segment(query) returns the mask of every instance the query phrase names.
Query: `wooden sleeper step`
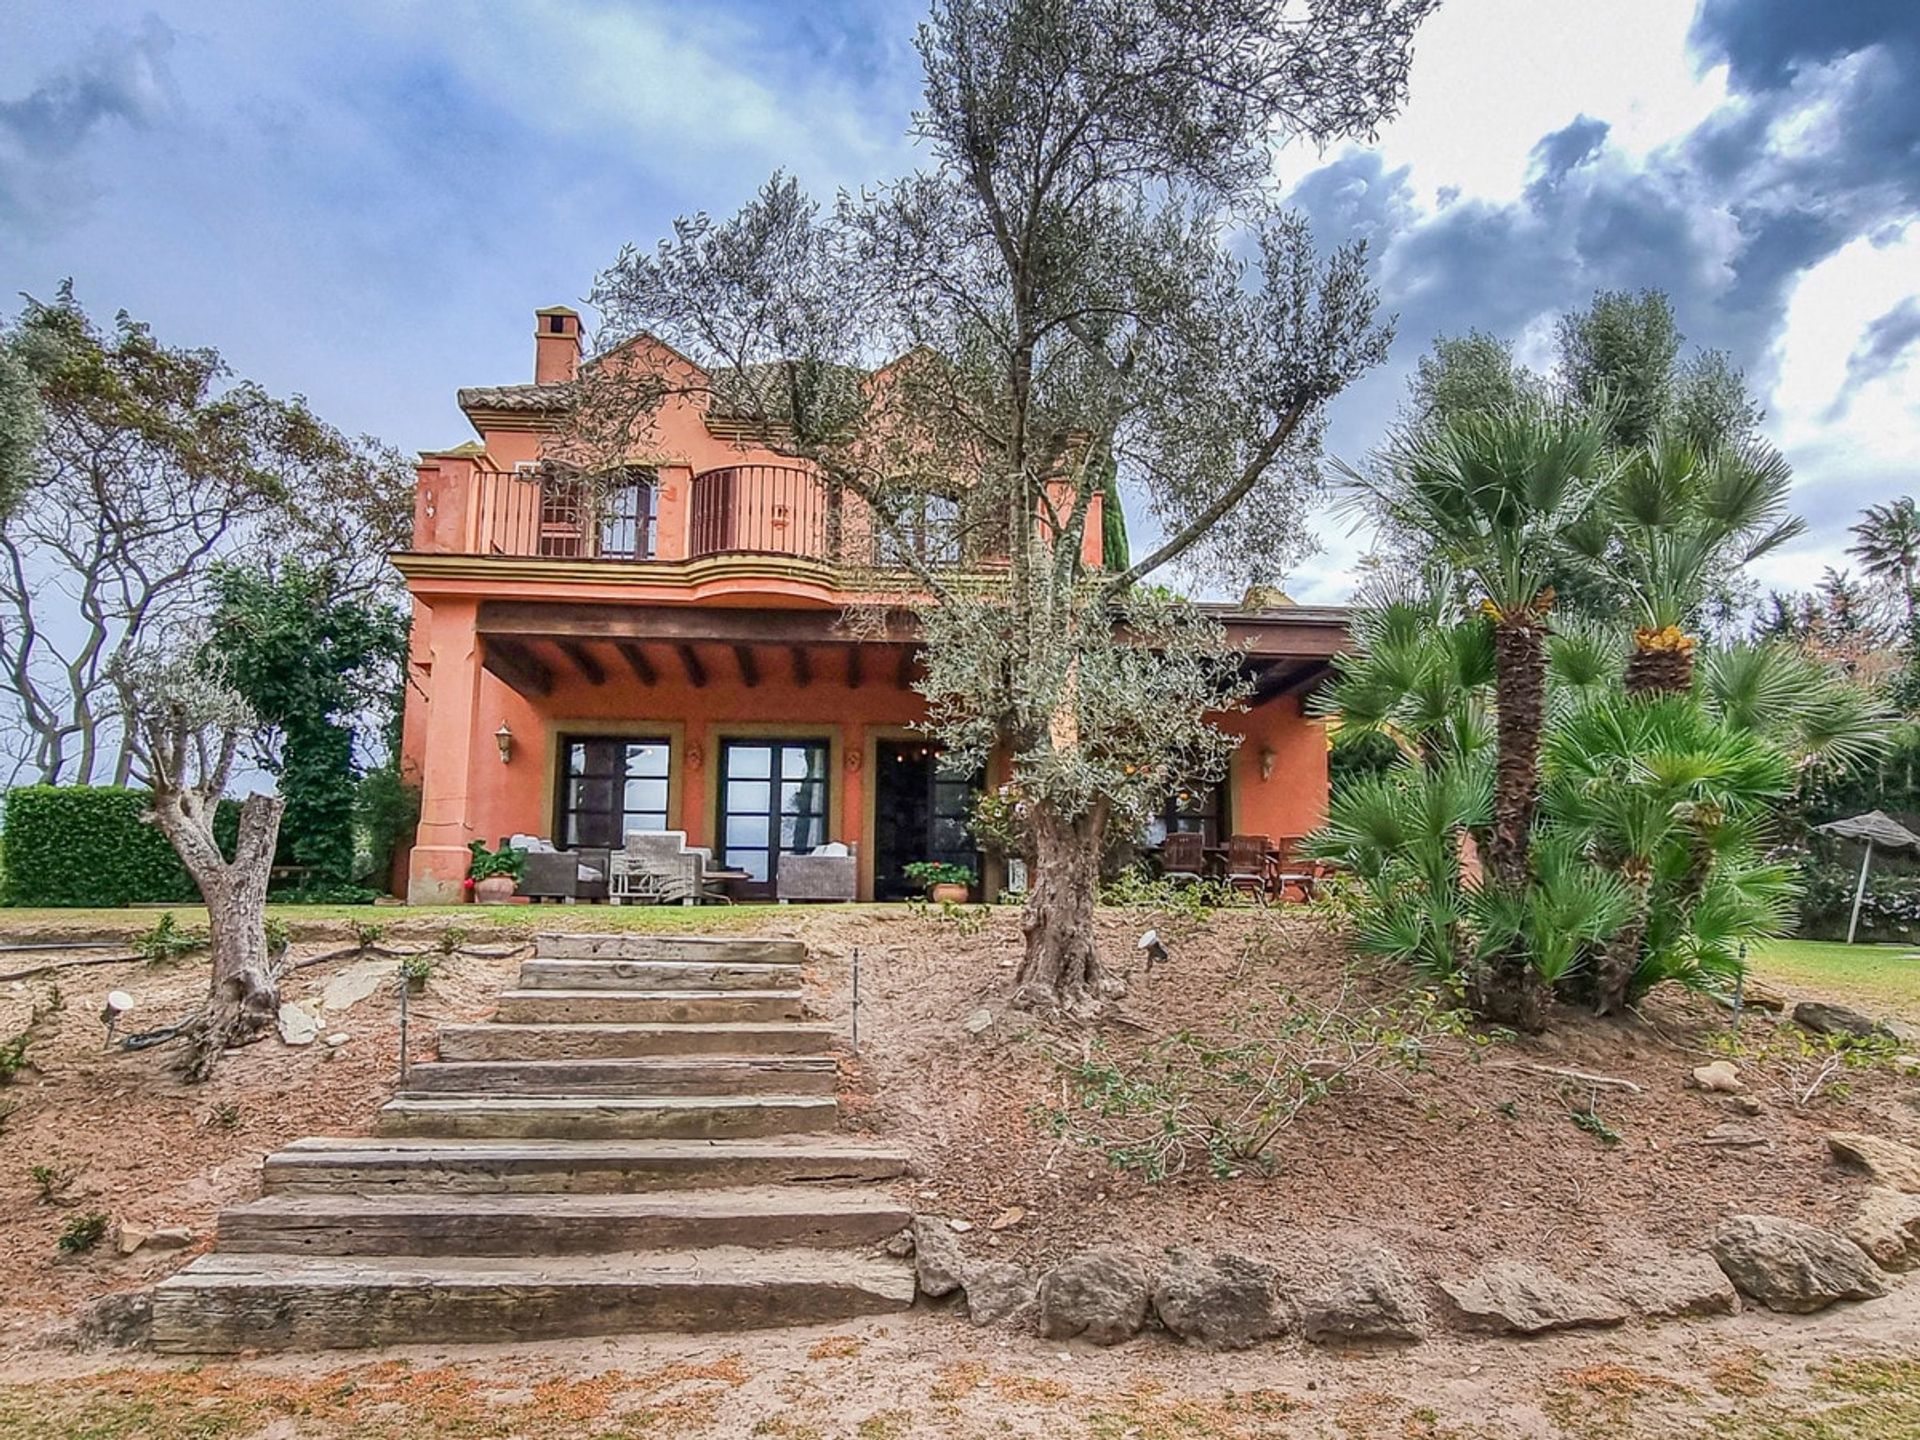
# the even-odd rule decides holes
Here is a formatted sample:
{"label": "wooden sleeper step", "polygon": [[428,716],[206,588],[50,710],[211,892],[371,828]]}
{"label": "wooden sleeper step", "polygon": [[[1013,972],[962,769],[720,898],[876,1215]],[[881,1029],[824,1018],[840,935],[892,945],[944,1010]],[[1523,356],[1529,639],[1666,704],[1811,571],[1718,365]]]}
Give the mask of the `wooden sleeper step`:
{"label": "wooden sleeper step", "polygon": [[800,1019],[805,1012],[800,990],[662,991],[511,989],[499,993],[495,1019],[504,1023],[562,1024],[587,1023],[761,1023]]}
{"label": "wooden sleeper step", "polygon": [[770,1253],[722,1248],[631,1255],[525,1259],[397,1258],[386,1260],[219,1253],[204,1255],[154,1289],[152,1343],[161,1352],[213,1354],[425,1343],[505,1342],[638,1331],[720,1331],[821,1322],[907,1309],[914,1297],[914,1277],[908,1264],[878,1256],[798,1249]]}
{"label": "wooden sleeper step", "polygon": [[837,1031],[829,1024],[780,1022],[665,1022],[615,1023],[520,1024],[504,1023],[442,1025],[438,1035],[438,1054],[444,1061],[556,1061],[704,1055],[727,1056],[816,1056],[829,1054],[837,1042]]}
{"label": "wooden sleeper step", "polygon": [[838,1068],[830,1056],[775,1056],[618,1057],[575,1060],[491,1060],[422,1062],[412,1065],[405,1080],[403,1094],[522,1094],[630,1094],[735,1095],[775,1093],[819,1095],[834,1093]]}
{"label": "wooden sleeper step", "polygon": [[880,1244],[910,1224],[910,1210],[883,1191],[796,1186],[607,1195],[583,1194],[438,1195],[429,1193],[365,1195],[275,1195],[224,1210],[217,1226],[220,1253],[274,1253],[286,1255],[490,1256],[572,1255],[725,1245],[762,1249],[862,1247]]}
{"label": "wooden sleeper step", "polygon": [[262,1171],[265,1194],[376,1194],[416,1191],[462,1195],[515,1194],[627,1194],[679,1189],[797,1184],[826,1187],[884,1181],[906,1173],[907,1152],[830,1134],[722,1141],[675,1139],[600,1141],[497,1141],[390,1137],[301,1139],[267,1157]]}
{"label": "wooden sleeper step", "polygon": [[806,946],[799,940],[736,936],[542,933],[535,936],[535,958],[559,960],[692,961],[719,964],[759,964],[800,965],[806,958]]}
{"label": "wooden sleeper step", "polygon": [[517,986],[524,990],[624,990],[658,992],[684,990],[707,991],[756,991],[797,990],[803,981],[799,965],[720,963],[692,961],[639,961],[596,959],[535,959],[522,962]]}
{"label": "wooden sleeper step", "polygon": [[730,1139],[831,1129],[837,1121],[837,1103],[829,1096],[789,1095],[725,1096],[401,1096],[383,1105],[375,1120],[379,1134],[460,1138],[632,1139],[651,1138]]}

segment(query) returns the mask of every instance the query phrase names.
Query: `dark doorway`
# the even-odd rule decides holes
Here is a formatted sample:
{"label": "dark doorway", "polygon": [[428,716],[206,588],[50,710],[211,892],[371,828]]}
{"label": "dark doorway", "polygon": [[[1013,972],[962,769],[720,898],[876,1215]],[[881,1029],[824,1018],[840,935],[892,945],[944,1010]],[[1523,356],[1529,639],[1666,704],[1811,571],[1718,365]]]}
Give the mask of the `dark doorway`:
{"label": "dark doorway", "polygon": [[903,900],[921,895],[923,888],[906,879],[905,865],[928,860],[964,865],[975,872],[974,896],[978,898],[981,857],[967,826],[968,813],[984,777],[957,773],[942,764],[939,746],[920,741],[881,741],[876,744],[874,892],[878,900]]}
{"label": "dark doorway", "polygon": [[616,848],[624,845],[628,831],[663,831],[667,829],[671,745],[666,738],[583,737],[569,736],[561,740],[563,766],[559,781],[557,843],[562,849],[584,846]]}

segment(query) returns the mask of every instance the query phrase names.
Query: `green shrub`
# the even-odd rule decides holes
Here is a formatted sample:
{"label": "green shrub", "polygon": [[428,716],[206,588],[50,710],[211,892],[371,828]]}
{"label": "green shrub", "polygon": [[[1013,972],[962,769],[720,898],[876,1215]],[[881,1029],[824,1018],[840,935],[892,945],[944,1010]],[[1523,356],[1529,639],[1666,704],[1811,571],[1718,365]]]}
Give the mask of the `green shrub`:
{"label": "green shrub", "polygon": [[[7,855],[5,903],[17,906],[117,906],[131,903],[198,902],[198,891],[164,835],[144,820],[149,804],[146,791],[119,787],[31,786],[12,789],[7,796],[3,836]],[[238,804],[223,801],[216,816],[216,835],[230,854],[238,828]]]}
{"label": "green shrub", "polygon": [[99,1212],[91,1212],[74,1218],[65,1228],[58,1239],[57,1244],[60,1251],[67,1254],[81,1254],[91,1251],[106,1237],[110,1224],[109,1216]]}

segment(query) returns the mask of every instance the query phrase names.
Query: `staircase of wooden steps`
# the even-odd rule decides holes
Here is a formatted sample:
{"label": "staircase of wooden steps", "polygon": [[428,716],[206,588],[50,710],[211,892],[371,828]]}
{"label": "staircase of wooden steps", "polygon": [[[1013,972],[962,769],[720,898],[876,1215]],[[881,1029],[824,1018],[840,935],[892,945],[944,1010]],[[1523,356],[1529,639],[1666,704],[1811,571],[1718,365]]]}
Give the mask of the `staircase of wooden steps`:
{"label": "staircase of wooden steps", "polygon": [[799,942],[744,938],[542,934],[490,1023],[443,1026],[436,1060],[415,1065],[366,1138],[300,1140],[266,1159],[260,1199],[223,1212],[215,1248],[155,1289],[153,1343],[162,1352],[199,1353],[522,1340],[649,1330],[704,1331],[827,1321],[908,1307],[915,1293],[911,1266],[880,1248],[910,1217],[882,1183],[906,1172],[906,1154],[839,1133],[833,1027],[804,1020]]}

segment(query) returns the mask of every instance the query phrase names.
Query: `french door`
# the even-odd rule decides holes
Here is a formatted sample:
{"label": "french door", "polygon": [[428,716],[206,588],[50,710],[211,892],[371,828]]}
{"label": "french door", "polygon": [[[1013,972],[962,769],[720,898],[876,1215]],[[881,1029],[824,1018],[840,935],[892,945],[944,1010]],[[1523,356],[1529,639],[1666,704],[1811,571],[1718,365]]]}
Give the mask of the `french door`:
{"label": "french door", "polygon": [[668,829],[670,744],[666,738],[563,737],[556,843],[564,849],[580,846],[619,848],[630,831],[662,831]]}
{"label": "french door", "polygon": [[718,859],[728,866],[745,871],[751,879],[735,887],[742,898],[767,898],[774,894],[781,855],[807,852],[826,841],[830,800],[829,746],[825,740],[724,740],[722,754]]}

